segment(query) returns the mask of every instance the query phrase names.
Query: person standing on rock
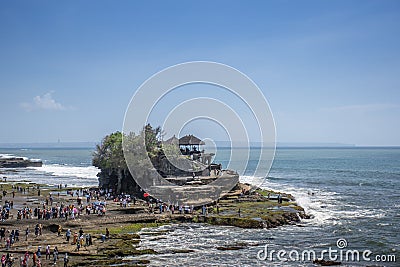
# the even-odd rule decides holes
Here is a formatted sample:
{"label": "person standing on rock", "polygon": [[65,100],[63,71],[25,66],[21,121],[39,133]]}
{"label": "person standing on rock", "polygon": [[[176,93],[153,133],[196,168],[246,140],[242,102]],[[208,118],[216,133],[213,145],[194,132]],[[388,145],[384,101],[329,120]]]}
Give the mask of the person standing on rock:
{"label": "person standing on rock", "polygon": [[54,266],[57,262],[58,256],[58,250],[56,245],[53,251],[53,258]]}
{"label": "person standing on rock", "polygon": [[[20,266],[23,267],[27,267],[27,262],[25,257],[21,256],[20,261]],[[10,263],[9,264],[10,266]]]}
{"label": "person standing on rock", "polygon": [[79,239],[80,247],[83,247],[84,237],[84,235],[82,235]]}
{"label": "person standing on rock", "polygon": [[79,251],[81,246],[80,237],[79,239],[76,243],[76,251],[80,252]]}
{"label": "person standing on rock", "polygon": [[86,247],[89,246],[89,234],[86,234],[85,239],[85,245]]}
{"label": "person standing on rock", "polygon": [[37,237],[39,234],[39,224],[36,224],[35,229],[35,236]]}
{"label": "person standing on rock", "polygon": [[64,260],[64,267],[68,267],[69,258],[68,253],[65,253]]}
{"label": "person standing on rock", "polygon": [[79,233],[75,232],[74,231],[73,240],[72,244],[76,244],[76,243],[78,240],[78,234]]}
{"label": "person standing on rock", "polygon": [[17,228],[15,231],[15,240],[16,242],[19,241],[19,231]]}
{"label": "person standing on rock", "polygon": [[28,239],[29,232],[29,228],[27,227],[25,231],[25,241],[29,240]]}
{"label": "person standing on rock", "polygon": [[11,244],[10,240],[8,237],[6,240],[6,249],[8,250],[10,248]]}
{"label": "person standing on rock", "polygon": [[66,241],[69,242],[71,235],[71,230],[69,229],[67,229],[66,234]]}
{"label": "person standing on rock", "polygon": [[79,237],[81,237],[82,236],[84,232],[82,228],[80,228],[79,233]]}
{"label": "person standing on rock", "polygon": [[0,240],[1,242],[4,238],[5,240],[5,235],[6,229],[2,227],[0,230]]}
{"label": "person standing on rock", "polygon": [[37,252],[36,253],[37,257],[39,257],[40,259],[41,255],[41,246],[38,246]]}
{"label": "person standing on rock", "polygon": [[33,266],[35,267],[36,265],[37,260],[38,256],[36,253],[33,253],[32,258]]}
{"label": "person standing on rock", "polygon": [[47,245],[46,250],[46,260],[49,259],[50,259],[50,245]]}
{"label": "person standing on rock", "polygon": [[205,216],[206,214],[206,209],[204,204],[202,207],[202,215]]}
{"label": "person standing on rock", "polygon": [[110,233],[108,228],[106,228],[106,234],[105,235],[107,239],[109,239]]}

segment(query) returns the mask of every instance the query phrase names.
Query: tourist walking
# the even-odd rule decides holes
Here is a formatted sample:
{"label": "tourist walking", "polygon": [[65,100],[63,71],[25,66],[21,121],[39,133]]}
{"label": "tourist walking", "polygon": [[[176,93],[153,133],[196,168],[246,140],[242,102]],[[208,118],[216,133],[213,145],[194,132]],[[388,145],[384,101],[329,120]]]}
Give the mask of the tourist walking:
{"label": "tourist walking", "polygon": [[279,193],[277,198],[278,200],[278,204],[281,204],[282,202],[282,197],[280,193]]}
{"label": "tourist walking", "polygon": [[82,228],[80,228],[79,233],[79,237],[81,237],[82,236],[84,232]]}
{"label": "tourist walking", "polygon": [[69,258],[68,253],[65,253],[64,260],[64,267],[68,267]]}
{"label": "tourist walking", "polygon": [[72,244],[76,244],[76,243],[78,240],[78,234],[79,233],[75,232],[74,231],[73,240]]}
{"label": "tourist walking", "polygon": [[47,245],[46,250],[46,260],[49,259],[50,259],[50,245]]}
{"label": "tourist walking", "polygon": [[66,241],[69,242],[71,235],[71,230],[69,229],[67,229],[66,234]]}
{"label": "tourist walking", "polygon": [[37,237],[39,234],[39,224],[36,224],[35,229],[35,236]]}
{"label": "tourist walking", "polygon": [[40,259],[41,255],[41,246],[38,246],[37,252],[36,253],[37,257],[39,257]]}
{"label": "tourist walking", "polygon": [[58,250],[56,245],[53,251],[53,258],[54,266],[57,262],[58,256]]}
{"label": "tourist walking", "polygon": [[28,239],[29,232],[29,228],[27,227],[25,231],[25,241],[29,240]]}
{"label": "tourist walking", "polygon": [[204,204],[202,207],[202,212],[203,216],[206,216],[207,208]]}
{"label": "tourist walking", "polygon": [[110,233],[108,228],[106,228],[106,234],[105,235],[107,239],[109,239]]}
{"label": "tourist walking", "polygon": [[36,263],[38,258],[38,255],[35,253],[33,253],[32,258],[32,262],[34,267],[36,267]]}

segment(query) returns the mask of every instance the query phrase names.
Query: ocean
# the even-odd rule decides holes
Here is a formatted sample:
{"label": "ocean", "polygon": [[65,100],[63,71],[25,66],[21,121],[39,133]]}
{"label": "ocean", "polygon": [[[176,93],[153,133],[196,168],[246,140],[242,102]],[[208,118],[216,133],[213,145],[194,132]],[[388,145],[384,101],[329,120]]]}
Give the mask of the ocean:
{"label": "ocean", "polygon": [[[152,248],[161,253],[154,255],[144,255],[140,258],[151,260],[149,266],[314,266],[310,260],[301,256],[314,252],[317,258],[324,252],[324,258],[343,262],[341,266],[400,266],[399,244],[400,240],[400,148],[278,148],[270,173],[261,187],[289,193],[296,197],[297,202],[313,217],[298,224],[271,229],[245,229],[197,224],[166,225],[156,228],[142,230],[141,248]],[[42,159],[45,165],[41,168],[13,169],[1,169],[0,175],[11,180],[27,180],[38,183],[57,184],[67,184],[77,186],[97,186],[96,168],[91,166],[92,148],[82,149],[54,149],[0,149],[0,154],[8,154]],[[240,179],[244,182],[251,182],[256,179],[250,175],[257,164],[256,157],[251,155],[256,153],[257,149],[252,149],[246,172]],[[230,153],[229,149],[219,148],[215,161],[227,165]],[[218,250],[217,247],[238,244],[247,244],[242,250]],[[176,253],[177,249],[192,249],[191,253]],[[327,257],[325,250],[331,250],[331,257]],[[283,251],[278,259],[278,251]],[[235,162],[229,166],[234,168]]]}
{"label": "ocean", "polygon": [[70,186],[98,186],[98,180],[96,175],[99,171],[97,168],[91,165],[94,148],[36,148],[24,149],[0,148],[0,155],[10,155],[30,158],[31,159],[40,159],[44,162],[42,167],[28,168],[4,169],[0,169],[0,176],[9,178],[11,180],[22,180],[29,181],[36,183],[53,185],[62,184],[67,184]]}

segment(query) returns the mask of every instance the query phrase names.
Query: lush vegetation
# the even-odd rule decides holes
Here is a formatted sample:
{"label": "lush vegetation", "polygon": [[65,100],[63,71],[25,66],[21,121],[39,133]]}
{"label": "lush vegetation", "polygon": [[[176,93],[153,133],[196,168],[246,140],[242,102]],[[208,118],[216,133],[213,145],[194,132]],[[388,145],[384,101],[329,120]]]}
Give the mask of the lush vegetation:
{"label": "lush vegetation", "polygon": [[[149,165],[149,161],[144,158],[148,156],[152,160],[159,152],[160,144],[161,128],[159,127],[154,128],[148,123],[139,134],[131,133],[126,135],[118,131],[107,136],[102,140],[101,144],[97,145],[93,155],[92,164],[101,170],[99,177],[100,186],[107,185],[107,187],[115,189],[120,192],[129,185],[134,186],[132,179],[125,179],[135,175],[143,175],[143,173],[133,174],[129,172],[127,160],[141,171],[141,169],[152,168]],[[123,146],[126,152],[124,157],[124,155]],[[130,180],[124,183],[124,180]],[[125,156],[129,157],[126,160]]]}
{"label": "lush vegetation", "polygon": [[123,169],[127,168],[127,167],[123,153],[122,144],[122,132],[116,132],[106,136],[101,143],[96,146],[96,150],[92,161],[93,165],[101,169],[101,170],[106,169],[117,169],[121,168]]}
{"label": "lush vegetation", "polygon": [[93,161],[92,160],[93,165],[101,169],[126,169],[127,165],[124,157],[123,148],[123,139],[124,137],[125,148],[128,149],[133,148],[136,150],[137,146],[141,146],[140,142],[142,141],[141,137],[144,135],[145,141],[145,148],[148,154],[151,158],[155,156],[158,148],[160,144],[159,138],[161,134],[161,127],[154,128],[149,124],[145,126],[143,131],[138,135],[134,133],[125,136],[119,131],[106,136],[99,145],[96,146],[96,151],[94,152]]}

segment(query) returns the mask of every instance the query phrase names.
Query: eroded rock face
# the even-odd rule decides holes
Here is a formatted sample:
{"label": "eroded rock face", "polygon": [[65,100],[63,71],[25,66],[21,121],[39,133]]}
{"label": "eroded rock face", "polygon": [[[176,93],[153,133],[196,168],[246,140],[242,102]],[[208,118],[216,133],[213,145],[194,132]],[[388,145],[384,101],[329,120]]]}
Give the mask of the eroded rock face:
{"label": "eroded rock face", "polygon": [[98,174],[99,186],[101,189],[110,190],[117,194],[125,193],[134,195],[141,198],[142,193],[140,187],[135,181],[128,170],[122,170],[104,169]]}
{"label": "eroded rock face", "polygon": [[60,227],[62,228],[63,227],[59,224],[49,224],[51,225],[46,225],[44,228],[47,230],[51,231],[53,233],[57,233],[57,232]]}

